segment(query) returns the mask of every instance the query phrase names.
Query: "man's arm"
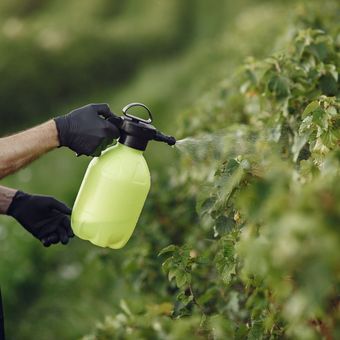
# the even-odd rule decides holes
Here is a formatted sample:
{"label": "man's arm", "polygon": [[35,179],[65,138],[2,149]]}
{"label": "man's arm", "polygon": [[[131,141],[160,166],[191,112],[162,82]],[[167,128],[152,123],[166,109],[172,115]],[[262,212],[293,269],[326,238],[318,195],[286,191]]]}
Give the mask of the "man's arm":
{"label": "man's arm", "polygon": [[113,116],[107,104],[91,104],[75,110],[64,116],[60,116],[41,125],[8,137],[0,138],[0,179],[18,170],[31,162],[43,154],[59,146],[65,146],[76,152],[78,155],[99,156],[101,151],[107,147],[114,139],[119,137],[120,133],[117,127],[105,119]]}
{"label": "man's arm", "polygon": [[18,170],[31,162],[43,154],[59,146],[58,133],[55,121],[52,120],[30,129],[8,137],[0,138],[0,179]]}

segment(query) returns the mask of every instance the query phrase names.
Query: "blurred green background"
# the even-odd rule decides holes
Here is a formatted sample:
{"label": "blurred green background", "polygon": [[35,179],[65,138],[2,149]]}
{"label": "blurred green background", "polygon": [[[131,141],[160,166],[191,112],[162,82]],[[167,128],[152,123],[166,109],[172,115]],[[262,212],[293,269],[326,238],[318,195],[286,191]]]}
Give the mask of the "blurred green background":
{"label": "blurred green background", "polygon": [[[147,104],[154,113],[155,125],[167,134],[176,134],[178,117],[191,106],[194,101],[221,80],[230,77],[247,56],[261,57],[268,54],[285,31],[294,1],[216,0],[148,0],[144,1],[130,0],[1,0],[0,5],[0,127],[1,136],[29,127],[91,102],[107,102],[113,111],[119,114],[122,107],[133,100]],[[155,143],[145,152],[152,175],[152,193],[133,237],[125,248],[118,251],[96,248],[89,243],[75,239],[66,247],[58,246],[45,249],[13,221],[6,217],[0,217],[0,280],[5,302],[6,324],[9,339],[77,339],[91,332],[97,320],[118,310],[122,300],[137,306],[162,301],[166,295],[166,278],[160,271],[161,260],[156,257],[161,248],[180,238],[181,228],[185,228],[185,219],[172,226],[163,207],[156,211],[157,201],[163,199],[162,182],[167,181],[166,170],[177,156],[172,149]],[[84,157],[78,158],[69,150],[58,149],[0,183],[29,192],[52,195],[72,206],[89,159]]]}

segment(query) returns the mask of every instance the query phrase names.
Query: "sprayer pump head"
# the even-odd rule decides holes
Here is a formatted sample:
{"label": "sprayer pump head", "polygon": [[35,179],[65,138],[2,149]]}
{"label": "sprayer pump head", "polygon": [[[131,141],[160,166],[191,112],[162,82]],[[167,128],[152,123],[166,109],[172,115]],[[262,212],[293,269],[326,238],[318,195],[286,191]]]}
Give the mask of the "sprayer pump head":
{"label": "sprayer pump head", "polygon": [[[123,113],[123,116],[118,116],[114,115],[107,119],[112,123],[119,129],[120,133],[120,137],[118,141],[120,143],[139,150],[144,151],[149,141],[153,140],[167,143],[169,145],[173,145],[176,143],[176,139],[174,137],[165,135],[159,131],[151,124],[153,119],[151,112],[148,107],[141,103],[131,103],[126,106],[122,109]],[[128,112],[129,109],[136,106],[143,107],[148,113],[148,119],[143,119],[130,114]]]}

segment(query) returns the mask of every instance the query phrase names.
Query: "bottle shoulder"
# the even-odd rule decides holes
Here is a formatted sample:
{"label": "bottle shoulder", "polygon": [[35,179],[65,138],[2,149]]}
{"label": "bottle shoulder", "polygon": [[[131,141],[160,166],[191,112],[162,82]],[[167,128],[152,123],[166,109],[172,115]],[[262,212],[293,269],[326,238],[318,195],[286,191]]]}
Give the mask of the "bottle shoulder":
{"label": "bottle shoulder", "polygon": [[92,161],[90,167],[95,171],[99,171],[107,176],[115,176],[113,177],[122,176],[127,177],[134,176],[138,175],[138,177],[150,177],[149,167],[143,155],[143,153],[139,152],[132,152],[126,147],[122,148],[114,146],[104,151],[101,156],[97,158]]}

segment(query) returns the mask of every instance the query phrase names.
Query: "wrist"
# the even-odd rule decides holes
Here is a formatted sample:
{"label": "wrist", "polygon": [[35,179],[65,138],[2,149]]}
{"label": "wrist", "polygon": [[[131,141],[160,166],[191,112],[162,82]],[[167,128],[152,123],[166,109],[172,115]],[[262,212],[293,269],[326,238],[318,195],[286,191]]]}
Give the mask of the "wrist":
{"label": "wrist", "polygon": [[67,136],[68,126],[68,122],[65,116],[59,116],[55,118],[54,117],[53,121],[57,135],[58,143],[58,147],[65,146],[67,146]]}
{"label": "wrist", "polygon": [[18,191],[14,189],[9,188],[0,186],[0,214],[7,214],[10,206],[15,196]]}
{"label": "wrist", "polygon": [[58,132],[56,124],[54,120],[52,119],[34,128],[37,137],[36,137],[40,142],[45,152],[57,147],[60,145],[58,136]]}
{"label": "wrist", "polygon": [[20,209],[21,207],[26,204],[26,203],[29,199],[32,196],[28,194],[19,190],[17,190],[12,198],[11,202],[10,203],[6,212],[7,215],[12,217],[17,218],[17,216],[18,208],[20,212]]}
{"label": "wrist", "polygon": [[57,126],[55,120],[51,120],[45,123],[48,130],[50,145],[51,148],[59,147],[60,145],[59,136]]}

